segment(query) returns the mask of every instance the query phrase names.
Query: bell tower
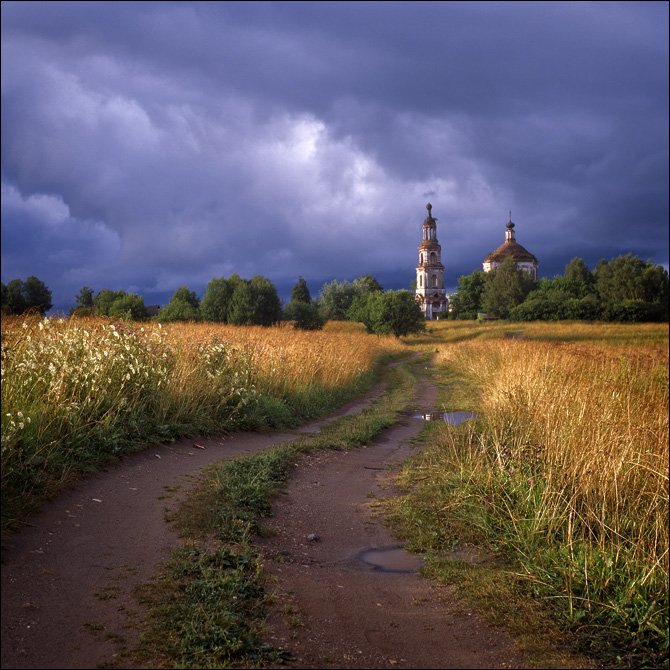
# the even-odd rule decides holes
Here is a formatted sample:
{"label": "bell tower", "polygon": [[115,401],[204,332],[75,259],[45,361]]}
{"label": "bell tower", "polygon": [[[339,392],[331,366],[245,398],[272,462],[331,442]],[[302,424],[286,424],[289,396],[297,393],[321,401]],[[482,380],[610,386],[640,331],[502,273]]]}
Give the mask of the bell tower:
{"label": "bell tower", "polygon": [[436,219],[432,217],[432,206],[429,202],[426,206],[428,214],[423,224],[423,233],[422,244],[418,247],[419,253],[419,264],[416,269],[416,299],[428,320],[436,318],[438,314],[448,315],[448,301],[444,284],[444,267],[441,262],[441,247],[437,240],[436,227]]}

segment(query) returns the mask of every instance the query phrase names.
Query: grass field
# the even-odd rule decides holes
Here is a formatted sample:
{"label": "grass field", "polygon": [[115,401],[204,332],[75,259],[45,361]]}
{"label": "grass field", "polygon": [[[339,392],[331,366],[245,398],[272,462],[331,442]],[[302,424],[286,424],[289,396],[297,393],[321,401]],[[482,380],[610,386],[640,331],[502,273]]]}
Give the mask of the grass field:
{"label": "grass field", "polygon": [[327,413],[371,384],[383,358],[403,348],[392,339],[367,336],[358,328],[334,324],[324,331],[308,333],[290,328],[231,327],[213,324],[175,324],[167,325],[114,322],[102,319],[68,320],[2,318],[2,531],[12,527],[29,511],[76,478],[148,443],[173,439],[182,435],[208,434],[235,429],[260,429],[296,425],[309,418]]}
{"label": "grass field", "polygon": [[[668,324],[503,323],[441,322],[429,324],[427,332],[399,340],[366,335],[357,324],[329,324],[323,332],[199,325],[131,324],[97,320],[2,319],[2,464],[3,530],[14,528],[25,514],[70,481],[148,443],[187,435],[294,425],[330,411],[371,384],[383,361],[415,349],[431,353],[443,411],[472,410],[479,418],[458,428],[435,423],[425,426],[426,448],[404,466],[399,482],[408,492],[389,505],[390,522],[411,548],[426,554],[427,573],[436,579],[456,584],[489,620],[509,628],[541,666],[548,659],[539,648],[560,647],[565,628],[600,662],[613,667],[655,667],[668,661]],[[273,453],[226,470],[227,490],[247,487]],[[454,547],[472,546],[496,559],[489,565],[475,566],[450,559]],[[233,527],[253,528],[253,510],[241,513],[224,497],[216,506]],[[351,446],[383,425],[371,417],[343,429]],[[410,386],[403,386],[393,399],[394,407],[401,407]],[[181,663],[192,651],[180,649]],[[557,625],[544,627],[549,615]],[[341,444],[333,434],[330,446]],[[270,469],[270,484],[278,476]]]}
{"label": "grass field", "polygon": [[[429,447],[406,467],[402,480],[412,492],[394,510],[395,523],[415,547],[439,557],[444,548],[459,544],[472,544],[512,561],[511,577],[521,592],[545,605],[582,636],[585,644],[617,665],[667,663],[668,638],[668,325],[525,324],[520,328],[505,324],[445,324],[433,325],[429,338],[437,342],[435,360],[445,386],[444,409],[475,410],[479,417],[471,426],[455,429],[444,424],[433,428]],[[438,560],[435,564],[453,577],[453,568]],[[506,619],[505,602],[499,602],[498,620]]]}

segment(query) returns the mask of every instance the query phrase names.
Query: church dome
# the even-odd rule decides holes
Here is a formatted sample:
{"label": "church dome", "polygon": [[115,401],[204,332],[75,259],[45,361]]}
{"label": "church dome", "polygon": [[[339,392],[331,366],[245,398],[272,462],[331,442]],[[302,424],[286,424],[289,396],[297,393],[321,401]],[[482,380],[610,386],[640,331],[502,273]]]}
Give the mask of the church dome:
{"label": "church dome", "polygon": [[515,240],[514,231],[515,224],[510,220],[506,225],[506,238],[505,242],[492,252],[485,258],[484,263],[502,263],[506,257],[510,257],[516,262],[538,262],[537,258]]}
{"label": "church dome", "polygon": [[514,241],[509,243],[507,241],[486,257],[484,262],[503,262],[507,256],[511,256],[515,262],[522,262],[524,261],[537,262],[537,258],[533,254],[528,251],[521,245]]}

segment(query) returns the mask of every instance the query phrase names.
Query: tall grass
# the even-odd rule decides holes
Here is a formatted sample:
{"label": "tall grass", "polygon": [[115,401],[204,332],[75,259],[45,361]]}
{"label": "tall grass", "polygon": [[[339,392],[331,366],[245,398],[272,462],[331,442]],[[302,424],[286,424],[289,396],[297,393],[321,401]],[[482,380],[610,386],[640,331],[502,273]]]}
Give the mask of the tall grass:
{"label": "tall grass", "polygon": [[321,432],[247,456],[219,461],[208,468],[201,482],[182,503],[175,520],[184,544],[164,565],[161,574],[142,590],[141,597],[148,609],[147,623],[137,650],[138,660],[151,667],[167,667],[190,668],[275,667],[292,658],[289,651],[262,642],[268,602],[274,597],[264,589],[270,581],[263,571],[262,554],[254,545],[255,536],[267,533],[261,521],[271,513],[271,500],[283,487],[302,456],[321,449],[348,450],[366,444],[384,428],[394,423],[413,395],[416,377],[408,364],[388,370],[385,394],[357,415],[343,417],[325,426]]}
{"label": "tall grass", "polygon": [[499,549],[517,563],[517,570],[532,595],[542,599],[582,632],[588,631],[588,642],[634,664],[668,659],[668,367],[667,334],[664,347],[657,346],[668,327],[621,328],[607,333],[586,324],[564,324],[562,342],[541,341],[560,338],[561,328],[523,324],[523,341],[503,338],[510,325],[497,324],[487,328],[488,337],[441,346],[437,364],[473,382],[478,390],[476,404],[480,419],[470,429],[441,428],[434,445],[412,467],[428,480],[417,506],[430,520],[432,534],[426,533],[417,542],[436,548],[457,538]]}
{"label": "tall grass", "polygon": [[2,498],[3,530],[46,496],[63,487],[70,479],[151,441],[168,440],[180,435],[220,432],[233,429],[290,426],[330,410],[370,383],[381,358],[401,347],[390,339],[371,338],[360,331],[303,333],[284,328],[241,328],[202,324],[171,325],[120,323],[100,319],[68,320],[2,318]]}

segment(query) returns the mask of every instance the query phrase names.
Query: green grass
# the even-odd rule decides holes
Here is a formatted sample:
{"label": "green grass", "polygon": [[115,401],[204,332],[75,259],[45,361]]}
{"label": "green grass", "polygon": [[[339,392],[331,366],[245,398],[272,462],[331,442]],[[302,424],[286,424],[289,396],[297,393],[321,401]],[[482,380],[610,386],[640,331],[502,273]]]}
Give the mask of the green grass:
{"label": "green grass", "polygon": [[[264,644],[262,636],[269,598],[260,556],[253,543],[255,536],[265,533],[261,520],[270,513],[272,498],[283,488],[300,457],[319,449],[347,450],[363,445],[396,421],[398,412],[406,406],[414,388],[414,377],[405,366],[388,371],[387,394],[358,415],[344,417],[325,427],[319,434],[307,436],[247,457],[223,461],[207,469],[202,482],[182,504],[175,522],[183,539],[183,546],[173,554],[164,571],[139,595],[149,608],[148,623],[136,655],[144,662],[162,667],[197,668],[256,667],[289,660],[289,652]],[[297,617],[292,625],[300,625]]]}
{"label": "green grass", "polygon": [[[537,667],[579,666],[583,661],[555,655],[561,639],[575,651],[609,667],[661,667],[668,663],[668,385],[667,352],[645,342],[649,331],[640,326],[633,341],[634,329],[620,327],[619,337],[600,345],[604,332],[595,328],[577,344],[552,344],[556,331],[533,330],[536,341],[455,342],[451,339],[441,347],[436,370],[445,408],[477,411],[479,420],[457,428],[429,423],[424,430],[425,450],[406,463],[399,481],[408,494],[386,503],[392,526],[412,550],[426,553],[427,575],[456,586],[490,622],[512,631]],[[496,559],[493,563],[475,566],[449,559],[454,548],[472,546]],[[562,334],[575,336],[573,324]]]}
{"label": "green grass", "polygon": [[2,533],[18,529],[28,514],[69,485],[128,454],[153,444],[187,436],[219,433],[235,429],[264,430],[298,425],[307,419],[326,414],[372,385],[391,350],[371,336],[359,335],[354,344],[346,334],[290,335],[280,329],[234,329],[218,327],[183,330],[99,321],[63,321],[2,318]]}

